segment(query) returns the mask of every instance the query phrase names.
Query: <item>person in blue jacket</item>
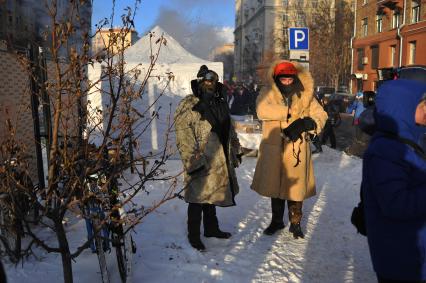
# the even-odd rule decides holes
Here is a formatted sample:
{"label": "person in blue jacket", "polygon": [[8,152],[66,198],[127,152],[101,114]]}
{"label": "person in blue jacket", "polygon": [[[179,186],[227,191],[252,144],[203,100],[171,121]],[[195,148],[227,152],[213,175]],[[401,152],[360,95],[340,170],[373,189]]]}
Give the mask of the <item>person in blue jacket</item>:
{"label": "person in blue jacket", "polygon": [[364,201],[364,210],[369,248],[374,269],[377,275],[378,282],[426,282],[426,160],[420,144],[426,133],[426,84],[410,80],[400,79],[383,83],[379,88],[376,100],[376,109],[374,115],[376,126],[376,130],[364,155],[363,164],[362,183],[361,188]]}
{"label": "person in blue jacket", "polygon": [[358,125],[360,116],[365,109],[363,102],[363,92],[358,92],[356,95],[354,100],[351,105],[349,105],[347,110],[346,112],[352,115],[353,115],[353,125]]}

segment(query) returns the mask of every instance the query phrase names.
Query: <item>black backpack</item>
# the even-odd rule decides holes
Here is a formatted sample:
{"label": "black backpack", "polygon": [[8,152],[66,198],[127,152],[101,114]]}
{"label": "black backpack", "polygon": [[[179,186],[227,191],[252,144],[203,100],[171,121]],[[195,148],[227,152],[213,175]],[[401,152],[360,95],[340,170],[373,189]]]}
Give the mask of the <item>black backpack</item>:
{"label": "black backpack", "polygon": [[[367,232],[365,222],[364,206],[363,199],[362,186],[361,184],[360,195],[360,201],[357,206],[353,210],[351,216],[351,222],[357,230],[357,232],[364,236],[367,236]],[[379,131],[383,136],[387,138],[397,140],[409,146],[421,157],[426,160],[426,153],[419,145],[412,141],[398,136],[396,134],[385,132]]]}

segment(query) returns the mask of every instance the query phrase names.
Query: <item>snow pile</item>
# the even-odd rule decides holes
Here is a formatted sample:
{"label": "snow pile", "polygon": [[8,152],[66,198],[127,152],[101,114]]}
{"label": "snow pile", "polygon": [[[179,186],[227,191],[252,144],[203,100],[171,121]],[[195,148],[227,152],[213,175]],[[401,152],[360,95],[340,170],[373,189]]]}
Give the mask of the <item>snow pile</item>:
{"label": "snow pile", "polygon": [[[361,159],[324,147],[324,153],[314,156],[314,162],[317,185],[317,196],[304,202],[302,227],[306,234],[305,239],[294,240],[288,230],[287,211],[285,218],[286,228],[275,236],[266,236],[261,233],[268,225],[271,217],[270,210],[270,199],[259,196],[249,188],[257,159],[246,157],[237,171],[241,192],[236,198],[237,206],[229,208],[218,208],[218,215],[222,230],[229,231],[234,235],[228,240],[201,237],[207,248],[207,252],[201,253],[191,248],[186,239],[186,204],[178,199],[170,201],[148,216],[138,228],[133,236],[137,243],[138,251],[134,257],[133,282],[303,282],[376,282],[375,276],[372,270],[366,238],[356,233],[349,220],[353,206],[358,202],[361,177]],[[41,261],[33,260],[22,267],[6,266],[10,282],[22,283],[31,282],[60,282],[62,278],[60,256],[45,254]],[[100,282],[99,269],[96,256],[87,249],[73,266],[75,282]],[[150,195],[139,195],[139,201],[149,207],[168,186],[167,182],[149,184]],[[84,221],[76,219],[68,228],[73,246],[80,243],[85,236]],[[183,169],[179,160],[168,161],[167,166],[170,174],[179,172]],[[109,270],[116,270],[115,260],[112,252],[109,256]]]}

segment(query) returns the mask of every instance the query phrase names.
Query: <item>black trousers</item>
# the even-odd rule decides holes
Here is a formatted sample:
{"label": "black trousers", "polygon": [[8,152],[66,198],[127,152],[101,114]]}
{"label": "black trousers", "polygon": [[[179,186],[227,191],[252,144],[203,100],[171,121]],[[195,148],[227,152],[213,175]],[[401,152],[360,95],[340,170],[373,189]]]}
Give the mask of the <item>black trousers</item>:
{"label": "black trousers", "polygon": [[204,232],[209,233],[213,233],[219,230],[218,219],[216,215],[216,206],[212,204],[202,203],[204,204],[194,203],[188,203],[188,234],[196,236],[200,234],[200,229],[201,221],[203,222]]}
{"label": "black trousers", "polygon": [[330,139],[331,148],[336,148],[336,137],[334,132],[334,128],[329,121],[327,121],[324,128],[321,140],[322,144],[326,144],[327,140]]}
{"label": "black trousers", "polygon": [[[302,210],[303,202],[301,201],[293,201],[287,200],[287,205],[289,212],[288,216],[289,220],[290,223],[295,224],[299,224],[301,221],[303,215]],[[283,219],[285,208],[285,204],[286,200],[284,200],[277,198],[271,198],[272,218],[272,222],[279,223],[283,223]]]}

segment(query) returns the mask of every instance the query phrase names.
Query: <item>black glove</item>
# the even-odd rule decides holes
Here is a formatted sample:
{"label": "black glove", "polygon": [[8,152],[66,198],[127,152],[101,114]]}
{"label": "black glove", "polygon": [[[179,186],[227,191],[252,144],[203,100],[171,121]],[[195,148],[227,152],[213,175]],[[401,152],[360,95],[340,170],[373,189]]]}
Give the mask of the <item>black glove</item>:
{"label": "black glove", "polygon": [[287,137],[292,141],[294,142],[301,138],[301,134],[306,131],[314,130],[316,128],[316,124],[314,120],[313,119],[309,117],[304,117],[306,118],[300,118],[291,123],[288,127],[282,130],[283,134]]}

